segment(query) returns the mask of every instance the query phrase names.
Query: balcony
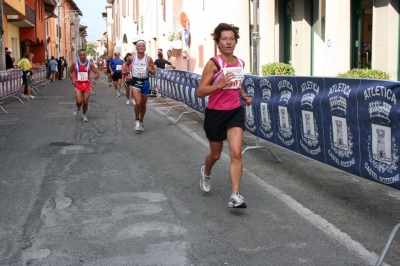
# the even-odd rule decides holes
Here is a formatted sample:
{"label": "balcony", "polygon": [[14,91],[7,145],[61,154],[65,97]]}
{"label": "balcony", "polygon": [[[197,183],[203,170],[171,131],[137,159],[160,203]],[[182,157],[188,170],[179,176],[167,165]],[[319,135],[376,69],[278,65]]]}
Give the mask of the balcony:
{"label": "balcony", "polygon": [[21,15],[7,15],[7,18],[8,22],[20,28],[29,27],[34,27],[35,23],[36,15],[34,9],[27,4],[25,4],[25,16]]}

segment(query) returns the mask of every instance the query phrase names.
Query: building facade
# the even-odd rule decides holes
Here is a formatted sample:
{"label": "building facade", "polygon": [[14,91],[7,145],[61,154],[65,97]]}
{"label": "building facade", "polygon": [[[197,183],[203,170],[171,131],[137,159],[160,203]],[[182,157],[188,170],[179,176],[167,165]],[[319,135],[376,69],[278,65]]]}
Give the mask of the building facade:
{"label": "building facade", "polygon": [[[80,19],[83,15],[79,8],[73,0],[3,0],[3,26],[4,32],[2,46],[12,50],[12,55],[15,59],[15,65],[25,53],[30,53],[34,54],[33,63],[36,65],[44,64],[45,60],[53,56],[57,58],[64,56],[68,62],[77,58],[76,51],[82,48],[86,48],[87,26],[81,24]],[[0,51],[0,56],[2,63],[2,67],[4,70],[5,58],[4,51]]]}
{"label": "building facade", "polygon": [[[296,75],[313,76],[336,76],[353,68],[367,67],[388,72],[393,80],[400,80],[400,40],[399,0],[218,0],[106,0],[109,5],[104,13],[107,20],[107,35],[109,46],[108,54],[112,54],[114,50],[122,53],[134,51],[134,40],[142,39],[147,42],[147,52],[155,59],[159,47],[165,50],[172,49],[178,69],[201,73],[206,62],[218,52],[211,35],[215,27],[222,21],[240,27],[240,35],[235,54],[246,62],[245,73],[251,73],[261,69],[262,65],[272,62],[284,62],[293,65]],[[187,46],[183,35],[189,31],[189,42]],[[254,29],[258,29],[259,40],[255,38]],[[253,22],[255,9],[257,13],[257,22]],[[253,62],[255,61],[258,69],[253,69]]]}

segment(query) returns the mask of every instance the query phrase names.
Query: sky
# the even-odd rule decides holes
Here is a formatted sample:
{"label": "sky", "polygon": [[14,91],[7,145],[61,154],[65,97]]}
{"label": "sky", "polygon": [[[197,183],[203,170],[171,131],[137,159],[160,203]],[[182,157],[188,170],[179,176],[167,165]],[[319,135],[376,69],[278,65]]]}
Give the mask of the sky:
{"label": "sky", "polygon": [[102,16],[102,12],[106,10],[107,2],[106,0],[74,0],[74,1],[83,14],[83,16],[81,19],[81,25],[87,25],[87,34],[86,39],[88,42],[92,42],[96,41],[101,38],[106,30],[106,22]]}

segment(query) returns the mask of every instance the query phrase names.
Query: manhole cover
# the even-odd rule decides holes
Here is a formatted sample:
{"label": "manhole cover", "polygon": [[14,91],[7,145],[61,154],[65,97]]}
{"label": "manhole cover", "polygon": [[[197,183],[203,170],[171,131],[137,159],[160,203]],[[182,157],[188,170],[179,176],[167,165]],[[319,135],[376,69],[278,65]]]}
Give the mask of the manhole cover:
{"label": "manhole cover", "polygon": [[88,154],[93,153],[93,149],[91,147],[87,148],[83,146],[71,145],[73,146],[68,146],[61,149],[60,154]]}
{"label": "manhole cover", "polygon": [[49,144],[51,145],[49,146],[69,146],[73,145],[72,143],[62,142],[53,142]]}

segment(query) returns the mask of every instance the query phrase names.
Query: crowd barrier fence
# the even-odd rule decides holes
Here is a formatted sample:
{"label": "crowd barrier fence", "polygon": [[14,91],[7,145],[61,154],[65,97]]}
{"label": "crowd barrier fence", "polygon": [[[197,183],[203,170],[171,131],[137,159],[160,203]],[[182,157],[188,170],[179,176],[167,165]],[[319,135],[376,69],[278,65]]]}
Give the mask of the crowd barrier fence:
{"label": "crowd barrier fence", "polygon": [[[396,81],[324,77],[277,76],[262,77],[246,75],[242,85],[246,93],[253,98],[253,105],[244,107],[245,111],[245,128],[256,137],[256,145],[247,149],[266,148],[259,145],[257,137],[307,157],[369,180],[398,189],[400,189],[399,151],[400,143],[400,108],[397,100],[400,96],[400,83]],[[185,113],[192,113],[191,109],[203,114],[207,105],[208,97],[197,98],[197,90],[201,75],[186,71],[157,69],[156,75],[150,77],[151,90],[159,92],[163,96],[184,103]]]}
{"label": "crowd barrier fence", "polygon": [[[12,97],[17,98],[22,104],[24,103],[19,96],[21,95],[22,83],[22,69],[11,69],[4,71],[0,71],[0,100],[7,99],[5,98]],[[40,67],[31,69],[33,73],[32,78],[32,82],[31,89],[36,95],[36,91],[40,91],[38,89],[39,86],[46,85],[46,87],[48,82],[46,79],[46,69],[45,65]],[[0,104],[0,108],[6,113],[8,112]]]}

